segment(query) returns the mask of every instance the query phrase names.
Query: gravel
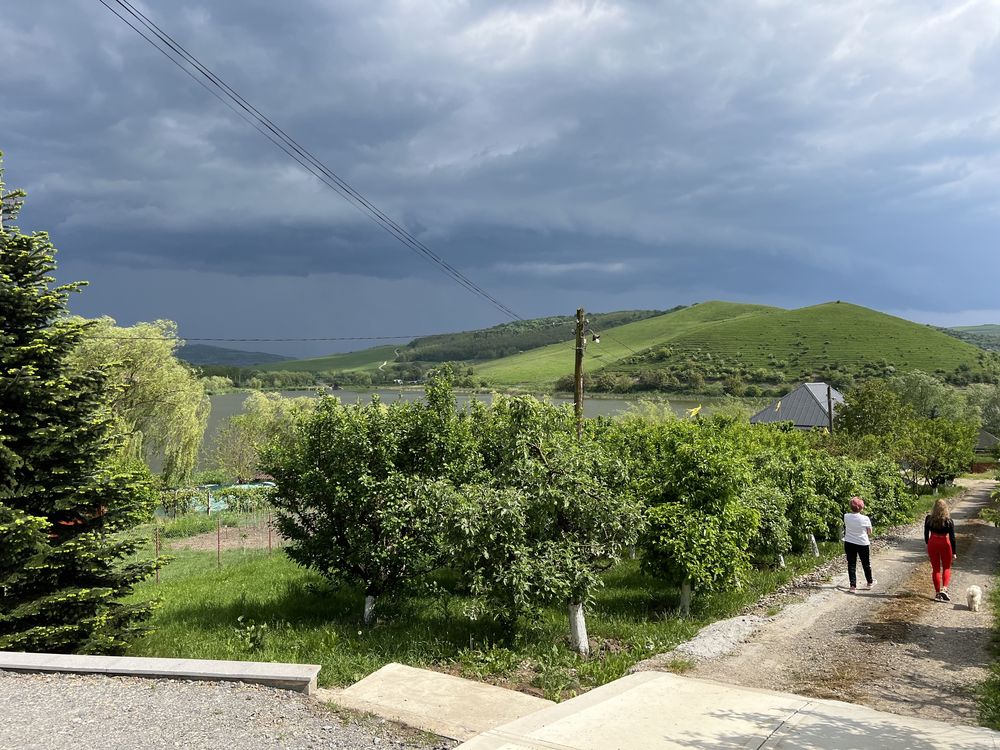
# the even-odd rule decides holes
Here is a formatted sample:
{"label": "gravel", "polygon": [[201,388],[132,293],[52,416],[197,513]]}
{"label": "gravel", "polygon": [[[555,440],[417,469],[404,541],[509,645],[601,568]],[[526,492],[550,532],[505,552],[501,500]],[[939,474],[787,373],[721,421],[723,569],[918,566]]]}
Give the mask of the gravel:
{"label": "gravel", "polygon": [[455,746],[454,741],[411,731],[381,719],[335,714],[308,696],[256,685],[84,675],[22,674],[0,671],[0,750],[139,750],[164,748],[246,750],[303,750],[316,748],[348,750],[376,748],[418,750],[444,750]]}

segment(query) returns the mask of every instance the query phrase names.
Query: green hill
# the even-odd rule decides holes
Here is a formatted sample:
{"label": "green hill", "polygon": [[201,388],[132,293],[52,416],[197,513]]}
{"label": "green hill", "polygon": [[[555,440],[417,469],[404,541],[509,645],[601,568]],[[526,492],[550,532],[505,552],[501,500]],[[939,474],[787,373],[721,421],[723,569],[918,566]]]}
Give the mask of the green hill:
{"label": "green hill", "polygon": [[[712,301],[677,310],[640,321],[609,329],[599,329],[591,322],[590,329],[603,334],[599,344],[588,343],[586,369],[592,373],[609,366],[619,364],[622,359],[648,348],[670,340],[682,334],[722,320],[732,319],[779,309],[757,305]],[[476,374],[497,385],[536,387],[550,387],[557,379],[573,372],[575,347],[572,331],[567,329],[563,342],[490,362],[475,367]]]}
{"label": "green hill", "polygon": [[[1000,375],[1000,359],[933,328],[851,304],[836,302],[792,310],[718,302],[710,302],[608,331],[599,345],[588,346],[585,368],[591,379],[591,391],[680,390],[741,395],[783,390],[785,383],[822,379],[841,387],[849,387],[856,379],[918,369],[934,373],[958,385],[991,380]],[[551,386],[572,372],[573,344],[568,343],[502,359],[476,368],[477,373],[499,385]]]}
{"label": "green hill", "polygon": [[[421,337],[406,344],[383,346],[361,351],[309,359],[288,361],[265,369],[308,372],[367,372],[388,382],[399,377],[408,380],[420,377],[425,370],[442,362],[472,362],[497,359],[504,356],[538,348],[573,336],[574,317],[570,316],[554,316],[502,324],[491,328]],[[612,328],[663,314],[660,310],[631,310],[591,314],[592,325],[597,329]]]}

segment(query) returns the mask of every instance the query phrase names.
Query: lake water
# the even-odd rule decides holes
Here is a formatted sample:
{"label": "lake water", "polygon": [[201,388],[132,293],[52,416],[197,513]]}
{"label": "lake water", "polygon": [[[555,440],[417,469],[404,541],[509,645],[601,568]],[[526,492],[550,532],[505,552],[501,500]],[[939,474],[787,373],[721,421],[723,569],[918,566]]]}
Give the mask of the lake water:
{"label": "lake water", "polygon": [[[211,413],[203,444],[202,455],[203,459],[211,453],[217,433],[226,419],[242,412],[243,404],[248,395],[245,391],[211,396]],[[385,404],[397,400],[414,401],[422,399],[424,395],[422,390],[371,389],[358,391],[344,389],[330,392],[346,403],[369,401],[373,394],[377,394]],[[635,399],[613,398],[584,399],[584,412],[586,417],[591,417],[620,414],[627,411],[639,402]],[[703,402],[706,413],[711,411],[712,407],[708,400],[700,400],[688,398],[672,398],[668,400],[673,411],[679,415]],[[491,402],[492,394],[477,394],[459,393],[455,396],[460,407],[473,398],[485,402]],[[315,390],[300,391],[285,391],[280,394],[286,397],[318,396]],[[572,404],[573,400],[569,397],[551,397],[552,402],[560,404]]]}

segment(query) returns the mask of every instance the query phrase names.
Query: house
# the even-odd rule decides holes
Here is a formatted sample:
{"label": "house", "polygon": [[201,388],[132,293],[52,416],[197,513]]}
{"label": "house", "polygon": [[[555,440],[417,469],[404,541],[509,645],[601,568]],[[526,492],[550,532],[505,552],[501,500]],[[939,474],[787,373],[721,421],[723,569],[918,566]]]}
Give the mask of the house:
{"label": "house", "polygon": [[992,434],[984,429],[980,429],[977,443],[974,453],[987,455],[992,454],[1000,443],[1000,438]]}
{"label": "house", "polygon": [[822,427],[829,427],[830,419],[828,408],[828,395],[834,409],[845,400],[840,392],[824,383],[805,383],[782,397],[751,417],[750,422],[754,424],[787,422],[791,421],[796,428],[805,430]]}

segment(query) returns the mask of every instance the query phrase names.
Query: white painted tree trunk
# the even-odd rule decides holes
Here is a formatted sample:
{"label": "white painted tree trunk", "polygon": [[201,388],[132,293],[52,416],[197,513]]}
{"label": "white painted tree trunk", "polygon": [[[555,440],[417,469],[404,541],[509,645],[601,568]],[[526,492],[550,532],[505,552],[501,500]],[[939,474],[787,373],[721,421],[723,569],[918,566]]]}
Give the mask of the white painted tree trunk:
{"label": "white painted tree trunk", "polygon": [[366,625],[370,625],[374,617],[374,613],[376,598],[370,595],[366,595],[364,607],[363,622]]}
{"label": "white painted tree trunk", "polygon": [[680,612],[682,616],[688,616],[690,613],[692,594],[691,584],[689,579],[685,579],[681,585],[680,600]]}
{"label": "white painted tree trunk", "polygon": [[568,608],[572,647],[582,656],[589,656],[589,640],[586,625],[583,603],[569,603]]}
{"label": "white painted tree trunk", "polygon": [[784,569],[786,566],[785,560],[782,553],[778,555],[778,560],[779,568]]}
{"label": "white painted tree trunk", "polygon": [[815,557],[820,557],[820,552],[814,535],[810,534],[810,541],[813,553]]}

